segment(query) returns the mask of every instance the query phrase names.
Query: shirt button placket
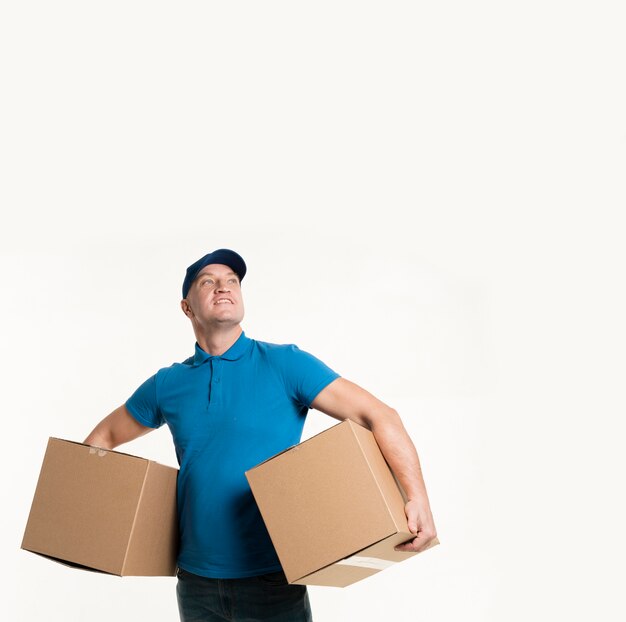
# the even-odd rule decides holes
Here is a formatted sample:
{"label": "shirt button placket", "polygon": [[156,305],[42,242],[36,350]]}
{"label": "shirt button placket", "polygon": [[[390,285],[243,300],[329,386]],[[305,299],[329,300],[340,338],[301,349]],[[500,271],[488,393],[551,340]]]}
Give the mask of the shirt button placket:
{"label": "shirt button placket", "polygon": [[209,359],[210,370],[210,374],[208,382],[207,391],[208,407],[210,407],[212,400],[212,390],[214,374],[214,359]]}
{"label": "shirt button placket", "polygon": [[221,380],[221,359],[214,359],[213,371],[212,378],[212,389],[211,391],[214,401],[219,400],[219,388]]}

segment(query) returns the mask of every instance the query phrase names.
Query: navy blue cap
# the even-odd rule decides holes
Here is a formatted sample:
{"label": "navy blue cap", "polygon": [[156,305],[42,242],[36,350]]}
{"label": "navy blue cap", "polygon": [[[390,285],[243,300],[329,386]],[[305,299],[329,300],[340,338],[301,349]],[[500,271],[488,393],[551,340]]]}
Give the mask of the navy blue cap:
{"label": "navy blue cap", "polygon": [[198,260],[188,267],[186,273],[182,288],[183,299],[186,298],[191,286],[199,272],[206,266],[212,264],[221,264],[229,266],[238,276],[241,282],[246,274],[246,265],[242,257],[237,253],[229,249],[217,249]]}

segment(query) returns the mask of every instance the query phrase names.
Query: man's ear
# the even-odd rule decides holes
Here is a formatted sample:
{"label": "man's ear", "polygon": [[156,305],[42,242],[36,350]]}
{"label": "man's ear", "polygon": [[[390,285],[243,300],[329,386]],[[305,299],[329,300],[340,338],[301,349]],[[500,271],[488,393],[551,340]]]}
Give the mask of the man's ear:
{"label": "man's ear", "polygon": [[181,308],[183,312],[187,317],[192,318],[194,314],[187,300],[183,299],[182,301],[181,299]]}

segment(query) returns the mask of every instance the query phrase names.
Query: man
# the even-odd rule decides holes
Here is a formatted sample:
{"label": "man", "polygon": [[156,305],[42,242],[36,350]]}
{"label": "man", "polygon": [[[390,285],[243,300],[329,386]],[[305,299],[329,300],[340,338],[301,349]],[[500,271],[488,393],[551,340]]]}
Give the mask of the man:
{"label": "man", "polygon": [[299,442],[307,410],[312,407],[340,420],[348,418],[372,430],[384,456],[407,494],[406,513],[410,530],[417,536],[397,549],[420,552],[433,543],[436,533],[417,454],[397,412],[357,385],[341,377],[316,358],[292,345],[271,344],[247,338],[241,327],[244,311],[241,286],[247,268],[242,256],[229,249],[217,249],[188,267],[183,284],[181,308],[192,324],[196,339],[195,354],[182,363],[163,368],[140,386],[127,402],[101,421],[85,440],[86,444],[112,449],[167,423],[173,437],[180,468],[178,480],[178,510],[180,529],[180,547],[177,592],[181,622],[233,620],[238,621],[304,622],[312,620],[306,586],[288,585],[243,472],[282,450]]}

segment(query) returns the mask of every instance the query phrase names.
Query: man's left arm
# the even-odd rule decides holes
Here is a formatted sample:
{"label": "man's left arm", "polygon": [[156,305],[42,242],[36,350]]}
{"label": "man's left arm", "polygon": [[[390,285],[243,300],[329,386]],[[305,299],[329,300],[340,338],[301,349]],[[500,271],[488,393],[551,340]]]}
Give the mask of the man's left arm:
{"label": "man's left arm", "polygon": [[420,552],[437,543],[435,527],[417,452],[397,412],[361,387],[343,378],[338,378],[325,387],[313,400],[311,407],[340,420],[349,419],[371,430],[385,458],[406,494],[408,500],[405,507],[409,529],[417,536],[412,540],[397,547],[397,550],[405,551]]}

